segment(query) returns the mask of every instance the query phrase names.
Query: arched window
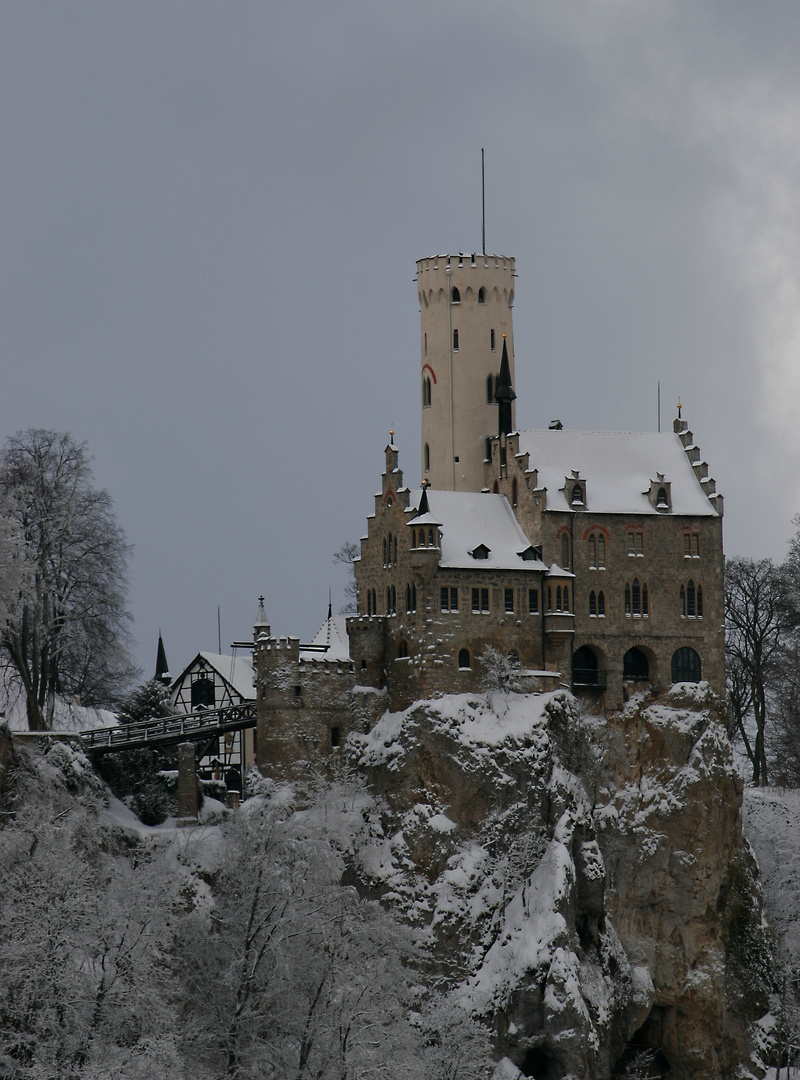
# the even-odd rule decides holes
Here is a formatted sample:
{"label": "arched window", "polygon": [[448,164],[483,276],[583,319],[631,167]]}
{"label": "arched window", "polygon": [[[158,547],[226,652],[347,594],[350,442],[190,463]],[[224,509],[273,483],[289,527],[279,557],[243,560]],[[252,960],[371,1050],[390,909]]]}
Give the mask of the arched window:
{"label": "arched window", "polygon": [[556,611],[561,613],[562,609],[562,593],[561,586],[558,586],[556,592]]}
{"label": "arched window", "polygon": [[649,680],[649,663],[645,654],[639,649],[634,647],[628,650],[625,654],[623,660],[623,679],[630,679],[644,681]]}
{"label": "arched window", "polygon": [[685,588],[683,584],[681,584],[680,589],[680,617],[685,619],[686,615],[686,592]]}
{"label": "arched window", "polygon": [[597,616],[597,599],[595,591],[591,590],[589,597],[589,615],[595,617]]}
{"label": "arched window", "polygon": [[696,596],[697,618],[703,618],[703,596],[702,587],[699,583],[697,587]]}
{"label": "arched window", "polygon": [[428,533],[428,547],[435,547],[434,541],[433,530],[429,528]]}
{"label": "arched window", "polygon": [[631,592],[630,583],[625,583],[624,595],[625,617],[631,617]]}
{"label": "arched window", "polygon": [[574,484],[571,495],[571,501],[572,505],[583,505],[583,492],[580,484]]}
{"label": "arched window", "polygon": [[547,609],[548,613],[552,611],[552,588],[548,585],[547,598]]}
{"label": "arched window", "polygon": [[423,380],[422,389],[423,403],[423,408],[431,407],[432,397],[432,386],[430,378],[426,376]]}
{"label": "arched window", "polygon": [[459,351],[459,333],[458,329],[453,329],[453,351]]}
{"label": "arched window", "polygon": [[658,490],[656,502],[657,507],[663,509],[668,508],[668,500],[666,491],[663,487]]}
{"label": "arched window", "polygon": [[604,592],[600,591],[598,594],[598,602],[597,611],[598,617],[605,617],[605,607]]}
{"label": "arched window", "polygon": [[451,296],[452,303],[456,304],[461,302],[460,292],[458,288],[454,286],[452,289]]}
{"label": "arched window", "polygon": [[429,445],[426,441],[424,448],[424,471],[429,473],[430,469],[430,450]]}
{"label": "arched window", "polygon": [[517,480],[518,479],[514,478],[512,484],[512,505],[516,507],[518,504],[518,485]]}
{"label": "arched window", "polygon": [[573,685],[594,686],[598,685],[598,663],[596,653],[588,646],[582,646],[573,654]]}
{"label": "arched window", "polygon": [[407,641],[405,639],[401,639],[397,645],[397,658],[400,659],[409,657],[409,649]]}
{"label": "arched window", "polygon": [[215,686],[213,678],[209,679],[205,672],[200,672],[196,679],[191,685],[191,705],[192,709],[199,708],[212,707],[216,704],[215,695]]}
{"label": "arched window", "polygon": [[383,563],[384,569],[387,565],[387,542],[385,537],[383,540]]}
{"label": "arched window", "polygon": [[427,336],[427,332],[425,332],[424,337],[424,353],[427,357],[428,349]]}
{"label": "arched window", "polygon": [[393,541],[393,562],[396,567],[398,560],[398,551],[397,538],[398,537],[394,536]]}
{"label": "arched window", "polygon": [[673,683],[682,682],[691,682],[695,683],[701,681],[702,676],[701,667],[701,659],[693,648],[684,646],[676,650],[672,657],[671,666],[671,678]]}
{"label": "arched window", "polygon": [[687,603],[687,617],[691,619],[696,618],[696,602],[695,587],[693,581],[689,580],[687,587],[686,595]]}
{"label": "arched window", "polygon": [[387,614],[391,614],[392,610],[391,605],[391,587],[387,585],[386,592],[386,606]]}
{"label": "arched window", "polygon": [[471,669],[472,665],[470,650],[466,648],[459,649],[458,658],[458,666],[460,670],[466,670]]}
{"label": "arched window", "polygon": [[410,613],[412,609],[411,606],[411,588],[409,584],[407,584],[406,589],[406,609],[407,613]]}
{"label": "arched window", "polygon": [[415,528],[413,529],[412,530],[412,547],[415,548],[417,547],[417,533]]}
{"label": "arched window", "polygon": [[642,588],[642,613],[643,617],[649,617],[648,587],[646,583],[643,583]]}
{"label": "arched window", "polygon": [[492,374],[489,374],[486,381],[486,399],[489,404],[494,403],[494,378]]}
{"label": "arched window", "polygon": [[606,564],[606,544],[604,535],[602,533],[597,536],[597,567],[605,569]]}
{"label": "arched window", "polygon": [[396,587],[392,585],[391,590],[391,613],[395,615],[397,610],[396,591]]}
{"label": "arched window", "polygon": [[638,578],[634,578],[632,589],[632,613],[635,618],[641,615],[641,587]]}
{"label": "arched window", "polygon": [[589,567],[595,569],[597,564],[596,539],[595,534],[591,534],[589,538],[588,545]]}
{"label": "arched window", "polygon": [[566,584],[563,588],[563,611],[567,613],[570,611],[569,590],[568,586]]}
{"label": "arched window", "polygon": [[570,569],[570,552],[569,535],[566,531],[561,534],[561,565],[563,569]]}
{"label": "arched window", "polygon": [[478,304],[486,304],[486,291],[485,287],[481,287],[478,292]]}
{"label": "arched window", "polygon": [[495,330],[493,327],[490,331],[490,346],[492,351],[495,351],[496,344],[495,339]]}

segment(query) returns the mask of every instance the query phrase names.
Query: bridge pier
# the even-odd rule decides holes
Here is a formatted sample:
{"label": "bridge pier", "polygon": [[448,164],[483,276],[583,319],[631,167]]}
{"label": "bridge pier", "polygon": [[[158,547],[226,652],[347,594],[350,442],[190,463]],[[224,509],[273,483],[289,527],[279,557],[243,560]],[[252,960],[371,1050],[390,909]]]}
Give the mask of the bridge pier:
{"label": "bridge pier", "polygon": [[198,823],[198,787],[196,767],[196,755],[195,744],[191,742],[183,742],[178,745],[178,817],[176,823],[178,827],[185,827],[194,825]]}

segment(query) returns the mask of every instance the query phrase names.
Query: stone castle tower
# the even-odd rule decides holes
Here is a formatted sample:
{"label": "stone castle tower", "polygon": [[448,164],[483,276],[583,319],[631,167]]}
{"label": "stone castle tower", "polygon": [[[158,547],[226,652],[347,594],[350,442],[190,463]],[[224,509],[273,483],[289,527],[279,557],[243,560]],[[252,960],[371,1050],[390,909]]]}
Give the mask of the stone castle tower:
{"label": "stone castle tower", "polygon": [[[480,491],[484,482],[484,461],[492,455],[487,440],[498,434],[498,411],[495,394],[505,338],[512,386],[514,382],[513,315],[515,260],[508,257],[474,253],[431,257],[417,261],[417,284],[421,318],[422,476],[435,490]],[[511,400],[511,428],[515,427],[514,406]]]}

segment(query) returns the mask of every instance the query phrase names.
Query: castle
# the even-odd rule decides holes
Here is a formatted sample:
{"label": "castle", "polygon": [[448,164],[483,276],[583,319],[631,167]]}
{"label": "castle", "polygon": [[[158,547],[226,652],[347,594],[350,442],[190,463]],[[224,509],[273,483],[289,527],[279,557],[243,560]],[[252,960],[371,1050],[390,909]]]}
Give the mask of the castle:
{"label": "castle", "polygon": [[705,681],[724,694],[723,502],[679,407],[672,433],[568,431],[556,420],[545,430],[516,430],[513,345],[514,259],[481,253],[420,259],[416,277],[421,318],[422,487],[406,487],[393,437],[385,449],[385,470],[355,567],[358,612],[344,621],[331,616],[313,645],[272,637],[263,611],[256,626],[254,660],[259,708],[257,755],[261,766],[334,751],[352,727],[367,727],[384,708],[399,709],[430,695],[477,691],[482,683],[482,656],[488,646],[516,663],[519,679],[528,689],[568,688],[614,709],[636,689],[664,690],[673,683]]}

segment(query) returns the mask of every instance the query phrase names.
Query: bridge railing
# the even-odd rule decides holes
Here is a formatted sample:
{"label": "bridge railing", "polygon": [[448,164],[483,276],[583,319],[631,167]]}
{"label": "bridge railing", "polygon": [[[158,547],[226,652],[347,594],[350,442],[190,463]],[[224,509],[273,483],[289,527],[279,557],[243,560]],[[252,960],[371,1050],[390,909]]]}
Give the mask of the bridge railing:
{"label": "bridge railing", "polygon": [[255,701],[248,701],[241,704],[201,710],[186,714],[177,714],[167,717],[109,728],[91,730],[81,734],[81,744],[85,750],[95,752],[146,746],[152,744],[186,741],[198,741],[214,733],[254,726],[257,718]]}

